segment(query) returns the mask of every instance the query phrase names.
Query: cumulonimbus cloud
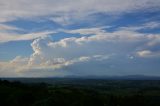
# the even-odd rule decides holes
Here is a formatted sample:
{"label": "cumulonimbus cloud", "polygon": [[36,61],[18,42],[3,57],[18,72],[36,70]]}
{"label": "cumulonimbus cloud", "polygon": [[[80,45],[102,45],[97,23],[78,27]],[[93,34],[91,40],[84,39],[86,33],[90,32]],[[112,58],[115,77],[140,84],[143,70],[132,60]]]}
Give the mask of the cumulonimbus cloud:
{"label": "cumulonimbus cloud", "polygon": [[[77,64],[82,64],[86,65],[92,63],[97,62],[96,66],[94,67],[98,68],[100,64],[104,64],[103,69],[104,70],[108,69],[108,65],[107,67],[105,62],[109,62],[112,63],[109,67],[112,68],[114,61],[115,63],[116,64],[121,64],[126,61],[129,61],[130,59],[139,58],[154,58],[155,56],[159,58],[159,50],[155,51],[153,51],[154,46],[159,44],[157,40],[158,37],[159,39],[159,35],[155,34],[146,34],[128,30],[120,30],[112,32],[108,32],[104,30],[102,29],[104,28],[88,28],[86,29],[68,30],[64,30],[64,32],[69,33],[78,33],[84,35],[92,34],[90,35],[92,36],[85,36],[78,38],[75,37],[65,38],[58,41],[54,41],[49,37],[41,37],[34,40],[31,45],[33,49],[33,54],[29,57],[24,58],[20,57],[17,57],[13,60],[8,63],[1,63],[1,70],[4,70],[9,68],[15,70],[14,72],[18,73],[20,75],[25,75],[24,73],[32,72],[34,70],[35,73],[39,73],[38,70],[43,71],[42,73],[44,74],[46,70],[50,70],[49,71],[48,75],[52,74],[51,73],[64,71],[68,68],[70,68],[76,66],[77,68]],[[121,62],[122,63],[117,63],[117,61],[119,61],[121,57],[125,57],[128,59],[123,61],[123,58]],[[85,67],[88,69],[93,68],[88,66],[89,67]],[[95,70],[91,69],[94,71],[92,72],[96,72],[99,70]],[[151,42],[153,44],[153,42],[157,42],[152,45],[151,46]],[[119,68],[123,68],[120,65]]]}

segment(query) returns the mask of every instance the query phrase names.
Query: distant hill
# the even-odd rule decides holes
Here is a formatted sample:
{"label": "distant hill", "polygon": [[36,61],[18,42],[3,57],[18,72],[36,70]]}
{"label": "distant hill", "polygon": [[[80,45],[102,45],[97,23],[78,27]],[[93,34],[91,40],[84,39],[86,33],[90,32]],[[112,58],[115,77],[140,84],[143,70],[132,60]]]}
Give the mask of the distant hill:
{"label": "distant hill", "polygon": [[130,75],[126,76],[73,76],[57,77],[41,78],[0,78],[2,80],[17,81],[23,82],[26,83],[43,83],[41,82],[53,84],[58,83],[71,83],[75,82],[73,83],[79,82],[85,80],[89,80],[93,82],[96,80],[100,80],[98,81],[103,80],[160,80],[160,77],[158,76],[152,76],[136,75]]}
{"label": "distant hill", "polygon": [[100,79],[115,80],[160,80],[160,76],[152,76],[138,75],[128,75],[124,76],[67,76],[63,78],[73,78],[88,79]]}

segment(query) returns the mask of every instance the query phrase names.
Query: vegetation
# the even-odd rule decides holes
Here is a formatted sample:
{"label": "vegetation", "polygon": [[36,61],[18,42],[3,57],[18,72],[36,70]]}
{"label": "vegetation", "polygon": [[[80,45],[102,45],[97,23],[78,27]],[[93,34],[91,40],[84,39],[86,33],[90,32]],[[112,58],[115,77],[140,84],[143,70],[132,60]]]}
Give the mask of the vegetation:
{"label": "vegetation", "polygon": [[[35,83],[24,83],[13,81],[15,82],[10,82],[6,80],[0,80],[0,106],[160,106],[160,81],[125,81],[93,80],[81,80],[77,81],[77,84],[74,83],[74,81],[71,83],[66,84],[66,83],[57,84]],[[96,83],[91,83],[94,82]]]}

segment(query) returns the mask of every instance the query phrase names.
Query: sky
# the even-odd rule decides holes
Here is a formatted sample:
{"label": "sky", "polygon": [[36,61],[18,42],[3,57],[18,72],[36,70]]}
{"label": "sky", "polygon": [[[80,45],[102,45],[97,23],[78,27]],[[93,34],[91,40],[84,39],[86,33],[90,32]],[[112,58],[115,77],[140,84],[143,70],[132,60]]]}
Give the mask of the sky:
{"label": "sky", "polygon": [[135,75],[160,76],[160,0],[9,0],[0,0],[0,73],[0,77],[54,77],[61,76],[59,77],[70,76],[116,76]]}

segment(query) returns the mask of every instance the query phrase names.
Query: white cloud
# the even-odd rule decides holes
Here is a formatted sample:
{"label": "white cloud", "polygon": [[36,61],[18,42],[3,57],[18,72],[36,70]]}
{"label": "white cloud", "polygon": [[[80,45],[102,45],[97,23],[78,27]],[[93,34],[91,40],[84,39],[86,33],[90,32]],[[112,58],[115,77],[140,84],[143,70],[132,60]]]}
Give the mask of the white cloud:
{"label": "white cloud", "polygon": [[1,22],[13,20],[19,18],[27,18],[43,16],[49,16],[58,17],[61,19],[52,19],[55,21],[62,23],[66,23],[66,21],[64,20],[74,17],[80,17],[81,20],[81,18],[93,13],[105,13],[114,14],[128,12],[137,10],[142,9],[152,8],[155,9],[160,6],[160,0],[139,0],[117,0],[86,0],[62,0],[58,1],[54,0],[26,0],[11,0],[13,1],[0,0],[0,14],[1,12],[0,20]]}
{"label": "white cloud", "polygon": [[143,26],[146,28],[155,29],[156,28],[160,28],[160,22],[148,22],[150,23],[145,23]]}
{"label": "white cloud", "polygon": [[77,33],[85,35],[89,35],[92,34],[90,35],[102,34],[106,32],[106,31],[102,29],[104,28],[108,28],[111,26],[107,26],[105,27],[91,28],[75,29],[76,30],[61,30],[67,33],[71,33],[76,34]]}
{"label": "white cloud", "polygon": [[[38,38],[33,41],[31,45],[33,49],[33,54],[29,57],[26,58],[18,57],[9,62],[2,63],[0,64],[1,66],[0,70],[7,70],[11,69],[15,71],[12,72],[18,73],[19,76],[25,75],[34,72],[37,76],[41,76],[46,70],[46,76],[49,75],[53,75],[53,77],[55,72],[57,76],[58,75],[65,75],[61,73],[69,74],[70,72],[70,71],[66,71],[68,67],[69,68],[75,67],[75,66],[79,69],[77,65],[77,64],[81,64],[85,65],[96,62],[96,65],[83,67],[84,70],[90,70],[90,69],[97,72],[99,66],[99,68],[103,67],[104,70],[109,69],[107,70],[112,70],[112,69],[114,65],[112,64],[118,64],[117,61],[121,60],[120,64],[121,64],[126,61],[134,60],[135,58],[144,57],[149,57],[151,58],[156,56],[158,58],[160,57],[159,52],[153,51],[152,50],[155,46],[160,44],[155,42],[153,46],[149,43],[153,44],[159,35],[155,34],[143,34],[135,31],[125,30],[119,30],[112,32],[108,32],[104,30],[102,29],[104,28],[85,28],[87,29],[66,30],[63,32],[72,33],[79,33],[83,35],[87,35],[89,34],[92,36],[85,36],[78,38],[74,37],[61,39],[60,41],[52,41],[49,37],[45,37],[43,36]],[[107,66],[107,61],[110,65],[109,61],[112,63],[111,66]],[[124,56],[125,57],[130,60],[125,60]],[[95,67],[96,71],[95,71],[93,67]],[[40,70],[41,74],[40,74],[38,70]],[[73,75],[74,73],[75,72],[71,72]],[[99,65],[104,65],[102,66],[100,67]],[[74,69],[69,69],[72,71]]]}
{"label": "white cloud", "polygon": [[160,57],[160,52],[158,51],[159,52],[155,52],[148,50],[141,50],[143,51],[138,51],[137,54],[139,57],[148,58],[156,57]]}
{"label": "white cloud", "polygon": [[20,74],[16,73],[17,67],[19,66],[11,64],[8,62],[0,62],[0,77],[18,77],[19,75]]}
{"label": "white cloud", "polygon": [[[59,70],[66,70],[66,68],[72,68],[72,66],[79,64],[85,64],[97,62],[95,66],[91,67],[82,67],[87,69],[91,68],[93,70],[101,67],[97,65],[102,65],[104,70],[108,69],[109,71],[110,66],[107,67],[106,62],[110,59],[115,63],[120,60],[122,64],[125,56],[126,56],[133,60],[140,57],[148,57],[152,58],[154,57],[159,58],[160,56],[159,48],[160,40],[159,34],[146,34],[137,32],[137,30],[146,29],[150,29],[159,28],[160,24],[157,22],[150,22],[137,27],[124,27],[112,32],[108,32],[105,30],[111,26],[103,27],[88,28],[69,30],[59,30],[62,32],[73,34],[79,34],[84,35],[79,38],[74,37],[62,39],[59,41],[52,41],[48,36],[48,35],[59,32],[57,31],[49,31],[33,32],[25,34],[20,34],[15,31],[19,31],[23,29],[3,24],[0,24],[0,43],[12,41],[30,40],[34,40],[31,45],[34,52],[30,57],[22,57],[18,56],[14,59],[8,62],[0,62],[0,76],[21,76],[26,75],[31,76],[32,73],[34,77],[35,76],[62,75],[69,73],[62,72]],[[21,19],[35,19],[44,17],[61,24],[66,25],[74,23],[74,21],[87,19],[85,17],[91,16],[98,13],[102,13],[110,15],[115,15],[143,10],[152,11],[159,9],[160,5],[160,0],[58,0],[13,0],[9,1],[5,0],[0,0],[0,22],[6,22]],[[118,57],[118,60],[114,59],[114,55]],[[155,47],[157,47],[155,51],[151,50]],[[91,36],[84,36],[89,34]]]}
{"label": "white cloud", "polygon": [[[11,0],[13,1],[0,0],[0,14],[1,12],[0,18],[0,22],[7,22],[12,20],[25,19],[38,19],[44,16],[44,17],[61,24],[66,25],[74,23],[75,22],[73,21],[86,19],[86,17],[90,16],[93,14],[99,13],[114,14],[118,14],[135,11],[142,9],[152,8],[151,10],[157,9],[160,5],[160,0],[153,0],[155,1],[147,0],[136,1],[134,0],[86,0],[62,0],[58,1],[52,0],[33,0]],[[4,42],[22,40],[31,40],[40,37],[44,35],[47,35],[51,33],[56,33],[52,31],[33,32],[26,34],[19,34],[17,31],[23,30],[21,29],[16,27],[3,24],[0,24],[0,43]],[[69,31],[64,31],[70,33],[91,34],[100,34],[107,33],[102,30],[105,27],[99,27],[101,28],[80,29]],[[157,22],[149,22],[151,23],[147,23],[140,27],[135,27],[129,28],[133,30],[145,28],[155,28],[159,27],[159,23]],[[91,20],[91,18],[88,19]]]}
{"label": "white cloud", "polygon": [[149,22],[145,23],[141,25],[135,26],[121,27],[120,28],[121,30],[125,30],[136,31],[146,29],[153,29],[160,28],[160,23],[158,22]]}
{"label": "white cloud", "polygon": [[3,24],[0,24],[0,31],[5,31],[3,32],[10,30],[22,30],[16,27]]}
{"label": "white cloud", "polygon": [[25,65],[28,64],[28,58],[24,58],[20,56],[18,56],[9,62],[12,64],[18,65],[17,64],[21,66],[21,65]]}
{"label": "white cloud", "polygon": [[2,43],[12,41],[18,41],[27,40],[31,40],[44,36],[48,36],[49,34],[53,34],[57,32],[53,31],[48,31],[36,32],[24,34],[21,34],[10,32],[9,33],[10,29],[9,31],[7,27],[7,30],[4,32],[0,32],[0,43]]}

